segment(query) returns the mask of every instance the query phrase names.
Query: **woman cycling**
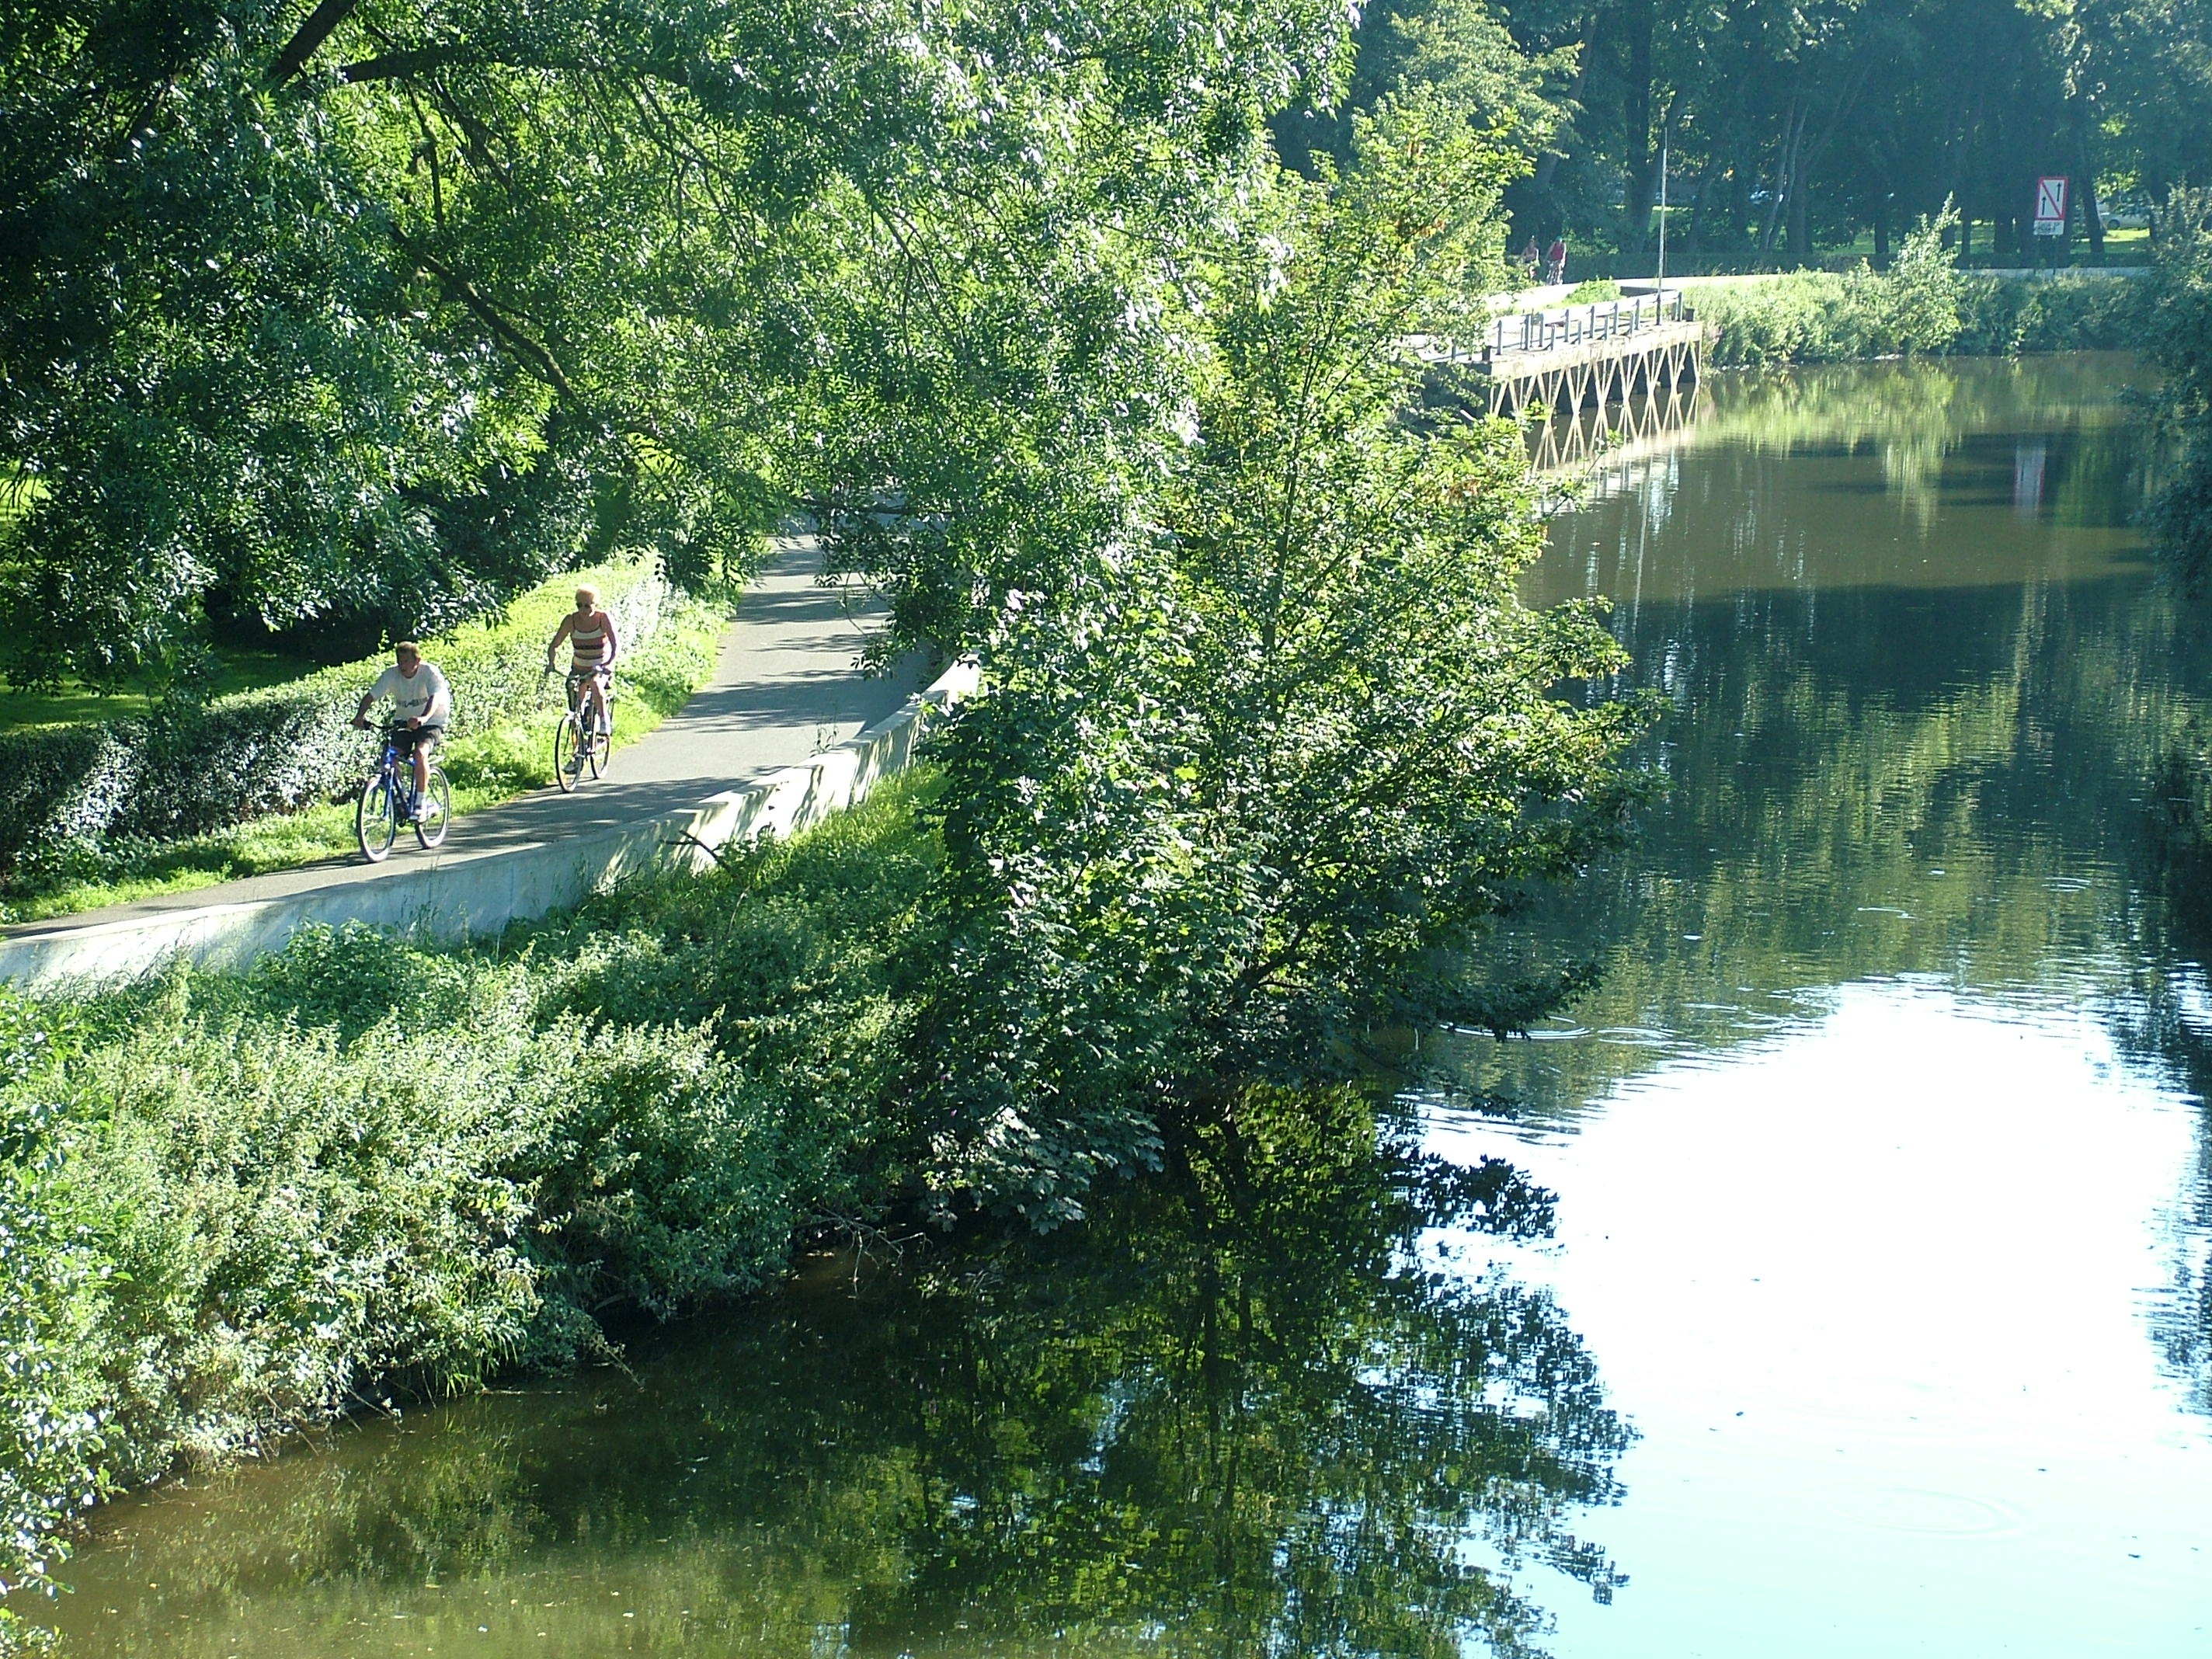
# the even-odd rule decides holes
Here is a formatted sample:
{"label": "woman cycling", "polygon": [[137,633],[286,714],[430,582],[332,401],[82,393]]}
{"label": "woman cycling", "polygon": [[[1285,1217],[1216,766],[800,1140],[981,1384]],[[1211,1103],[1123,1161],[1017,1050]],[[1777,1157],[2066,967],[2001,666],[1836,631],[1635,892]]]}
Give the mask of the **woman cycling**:
{"label": "woman cycling", "polygon": [[607,699],[611,672],[620,647],[612,617],[599,608],[597,589],[583,585],[574,590],[575,611],[563,619],[546,650],[547,672],[556,667],[556,653],[564,639],[571,645],[572,655],[567,682],[569,706],[576,708],[580,696],[589,699],[593,706],[591,728],[603,736],[611,730],[611,713]]}

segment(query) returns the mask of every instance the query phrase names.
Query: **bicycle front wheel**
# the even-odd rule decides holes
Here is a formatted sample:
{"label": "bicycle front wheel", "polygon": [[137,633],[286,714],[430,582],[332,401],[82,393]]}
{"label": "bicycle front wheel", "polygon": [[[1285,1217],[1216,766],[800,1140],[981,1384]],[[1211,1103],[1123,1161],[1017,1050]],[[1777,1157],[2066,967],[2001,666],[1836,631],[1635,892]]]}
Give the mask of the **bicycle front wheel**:
{"label": "bicycle front wheel", "polygon": [[356,836],[363,858],[373,863],[382,861],[389,854],[398,836],[399,813],[396,795],[389,774],[380,771],[370,775],[361,787],[356,811]]}
{"label": "bicycle front wheel", "polygon": [[556,728],[554,737],[554,764],[556,782],[564,793],[573,793],[577,786],[580,771],[581,725],[576,714],[572,712],[562,718]]}
{"label": "bicycle front wheel", "polygon": [[434,764],[429,767],[428,786],[422,800],[422,813],[413,825],[419,844],[425,849],[439,847],[446,838],[451,819],[451,794],[449,782],[441,768]]}

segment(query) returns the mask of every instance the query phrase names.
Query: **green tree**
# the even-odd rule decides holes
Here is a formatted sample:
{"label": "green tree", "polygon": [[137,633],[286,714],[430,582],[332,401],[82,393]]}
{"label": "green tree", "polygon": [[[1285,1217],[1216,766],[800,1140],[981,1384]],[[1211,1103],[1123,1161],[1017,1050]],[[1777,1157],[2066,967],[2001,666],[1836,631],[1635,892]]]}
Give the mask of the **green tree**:
{"label": "green tree", "polygon": [[1408,336],[1449,331],[1472,293],[1497,279],[1495,203],[1516,160],[1474,133],[1450,106],[1426,98],[1384,106],[1342,179],[1280,179],[1263,214],[1220,251],[1201,302],[1206,349],[1187,414],[1188,441],[1158,492],[1148,534],[1092,547],[1063,585],[1022,597],[988,646],[993,694],[963,714],[944,747],[951,957],[935,988],[926,1085],[947,1125],[937,1179],[1045,1222],[1075,1215],[1092,1176],[1156,1158],[1160,1125],[1224,1077],[1328,1073],[1369,1020],[1502,1018],[1480,967],[1481,928],[1528,884],[1570,872],[1615,817],[1623,784],[1611,764],[1635,717],[1621,704],[1583,710],[1551,695],[1559,680],[1607,672],[1619,656],[1589,611],[1529,611],[1515,598],[1515,576],[1542,545],[1517,434],[1509,425],[1423,418]]}
{"label": "green tree", "polygon": [[1087,308],[1042,336],[1023,367],[1081,399],[1094,378],[1086,319],[1141,312],[1146,295],[1120,284],[1142,261],[1084,258],[1088,243],[1186,193],[1200,212],[1255,154],[1262,116],[1328,65],[1342,21],[1314,0],[1285,8],[1129,0],[1103,7],[990,5],[952,14],[914,1],[735,9],[702,0],[559,0],[526,9],[392,0],[194,0],[149,19],[135,4],[15,0],[0,70],[0,442],[43,486],[0,574],[18,617],[0,669],[19,681],[70,672],[113,679],[157,667],[206,623],[376,632],[432,626],[495,605],[514,585],[611,542],[656,547],[679,576],[729,559],[840,458],[869,451],[844,422],[874,411],[883,331],[852,328],[903,310],[963,323],[900,337],[939,356],[894,366],[940,379],[973,474],[1023,388],[963,351],[995,325],[1036,320],[1011,300],[1033,266],[1057,264],[1087,280],[1043,287],[1043,306]]}

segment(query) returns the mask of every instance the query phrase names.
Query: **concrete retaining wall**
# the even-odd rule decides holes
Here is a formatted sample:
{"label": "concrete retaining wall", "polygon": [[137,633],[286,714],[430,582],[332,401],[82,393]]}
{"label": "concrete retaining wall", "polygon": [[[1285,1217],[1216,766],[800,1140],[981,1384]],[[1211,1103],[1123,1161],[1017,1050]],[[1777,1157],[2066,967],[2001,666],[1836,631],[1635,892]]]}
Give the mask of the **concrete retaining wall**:
{"label": "concrete retaining wall", "polygon": [[0,939],[0,980],[33,992],[140,975],[180,954],[208,967],[236,968],[279,949],[302,924],[362,922],[426,941],[446,942],[497,933],[508,924],[569,907],[618,880],[654,868],[701,871],[712,862],[711,848],[767,832],[787,837],[863,799],[877,782],[907,766],[930,714],[973,694],[978,676],[972,664],[958,664],[897,712],[810,760],[708,798],[693,808],[586,837],[485,854],[269,899],[162,912],[106,923],[76,924]]}

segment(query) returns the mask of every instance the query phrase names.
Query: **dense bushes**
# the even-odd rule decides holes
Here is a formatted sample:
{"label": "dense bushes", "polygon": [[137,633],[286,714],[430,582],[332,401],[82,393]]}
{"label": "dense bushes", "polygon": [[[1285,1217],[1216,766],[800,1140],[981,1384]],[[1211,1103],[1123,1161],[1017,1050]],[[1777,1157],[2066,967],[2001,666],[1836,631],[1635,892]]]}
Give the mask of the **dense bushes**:
{"label": "dense bushes", "polygon": [[57,1525],[96,1492],[390,1396],[465,1387],[495,1368],[591,1351],[610,1309],[658,1311],[756,1285],[781,1270],[794,1233],[820,1217],[872,1214],[914,1162],[890,1078],[934,852],[908,779],[797,843],[751,854],[728,873],[632,887],[495,950],[427,953],[367,932],[311,933],[242,979],[177,969],[157,981],[71,1005],[0,998],[0,1258],[12,1285],[0,1344],[0,1581],[40,1583]]}
{"label": "dense bushes", "polygon": [[[288,684],[201,702],[173,696],[144,719],[0,733],[0,770],[11,786],[0,798],[0,882],[106,853],[122,844],[172,842],[329,798],[356,781],[365,764],[363,739],[349,725],[356,701],[383,665],[381,659],[329,669]],[[569,607],[575,581],[594,580],[632,648],[651,641],[671,612],[672,591],[648,562],[639,561],[561,576],[517,601],[501,623],[467,625],[431,642],[428,652],[453,687],[456,738],[526,710],[539,693],[543,645]]]}
{"label": "dense bushes", "polygon": [[1878,273],[1864,264],[1844,273],[1803,273],[1699,290],[1695,308],[1712,332],[1711,360],[1717,365],[1747,367],[1850,361],[1887,356],[1943,353],[2011,355],[2027,351],[2113,349],[2135,343],[2146,311],[2145,290],[2130,277],[2088,275],[2035,282],[1977,275],[1958,270],[1942,238],[1956,218],[1948,212],[1908,235],[1891,269]]}
{"label": "dense bushes", "polygon": [[1954,349],[1962,354],[2014,355],[2024,352],[2134,349],[2141,344],[2150,296],[2147,286],[2136,277],[2087,273],[2039,281],[1972,276],[1966,283],[1961,331]]}
{"label": "dense bushes", "polygon": [[1695,312],[1711,329],[1711,362],[1721,367],[1760,367],[1850,361],[1917,351],[2006,356],[2027,351],[2121,349],[2136,343],[2148,301],[2143,284],[2130,277],[2090,274],[2036,282],[1959,273],[1949,325],[1904,327],[1886,276],[1863,270],[1846,273],[1802,273],[1695,289]]}

